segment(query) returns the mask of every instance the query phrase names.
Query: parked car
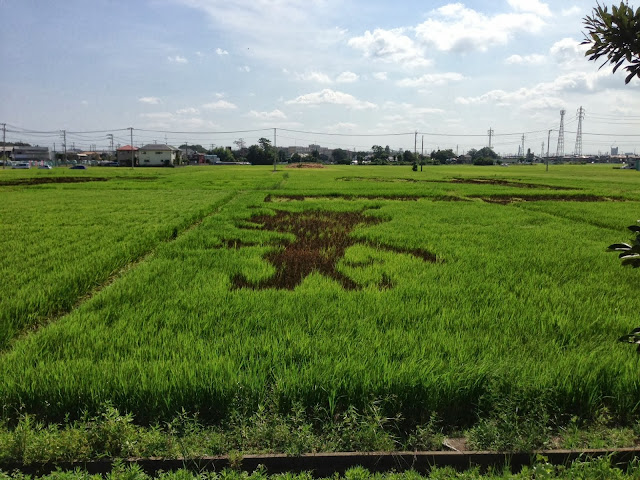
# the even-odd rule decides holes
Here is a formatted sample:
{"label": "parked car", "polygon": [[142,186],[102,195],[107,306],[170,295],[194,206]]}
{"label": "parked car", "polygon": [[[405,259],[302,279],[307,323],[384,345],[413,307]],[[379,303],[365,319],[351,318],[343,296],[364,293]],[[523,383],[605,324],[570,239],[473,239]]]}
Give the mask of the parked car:
{"label": "parked car", "polygon": [[81,164],[76,164],[78,165],[74,165],[69,169],[80,169],[85,170],[87,168],[86,166]]}
{"label": "parked car", "polygon": [[38,169],[45,169],[50,170],[53,168],[49,165],[46,164],[38,166]]}
{"label": "parked car", "polygon": [[16,163],[12,165],[12,169],[30,169],[30,164],[26,162],[22,162],[20,163]]}

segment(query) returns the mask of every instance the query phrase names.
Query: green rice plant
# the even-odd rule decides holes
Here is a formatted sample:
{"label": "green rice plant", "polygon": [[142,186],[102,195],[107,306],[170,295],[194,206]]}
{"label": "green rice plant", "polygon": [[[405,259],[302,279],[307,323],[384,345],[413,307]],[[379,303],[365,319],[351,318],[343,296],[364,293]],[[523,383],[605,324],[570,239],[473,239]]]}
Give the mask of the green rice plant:
{"label": "green rice plant", "polygon": [[4,348],[15,335],[28,328],[33,328],[71,310],[83,296],[105,284],[122,269],[143,257],[162,241],[167,240],[213,211],[226,195],[221,193],[182,192],[177,198],[161,190],[145,190],[121,191],[123,182],[113,184],[114,190],[89,188],[89,184],[73,184],[70,190],[44,187],[26,188],[18,192],[0,190],[0,214],[3,219],[0,230],[0,278],[4,278],[0,300],[0,348]]}
{"label": "green rice plant", "polygon": [[[19,197],[46,198],[50,190],[61,190],[66,201],[77,198],[90,205],[72,218],[67,237],[81,247],[87,231],[97,246],[119,237],[122,246],[107,260],[88,262],[93,246],[67,258],[56,248],[47,258],[70,268],[70,277],[60,277],[69,313],[11,342],[0,358],[0,398],[5,418],[36,412],[45,423],[98,414],[105,403],[147,425],[171,421],[183,411],[208,426],[225,425],[241,403],[249,419],[274,397],[279,414],[301,411],[300,429],[313,424],[312,413],[325,409],[334,418],[352,418],[351,411],[364,412],[374,399],[386,399],[378,411],[380,419],[397,418],[407,432],[437,417],[442,425],[466,429],[483,421],[487,428],[501,419],[497,393],[513,399],[512,408],[543,398],[550,425],[558,415],[594,419],[605,406],[616,423],[633,422],[637,415],[637,361],[610,347],[611,332],[626,332],[633,326],[640,302],[633,287],[633,272],[613,268],[601,247],[616,240],[615,215],[640,201],[630,173],[587,166],[563,168],[548,176],[543,169],[482,169],[483,176],[508,182],[451,182],[456,178],[477,178],[478,170],[471,167],[428,167],[417,181],[405,181],[413,173],[389,168],[334,167],[312,172],[293,170],[274,193],[274,176],[267,168],[174,170],[146,183],[127,178],[103,181],[92,191],[84,184],[13,186],[1,193],[14,203]],[[334,218],[357,214],[359,219],[345,235],[345,249],[331,253],[331,268],[357,286],[353,290],[318,267],[308,269],[291,289],[270,282],[279,271],[271,256],[297,242],[308,230],[291,227],[299,218]],[[158,200],[154,208],[132,214],[113,210],[102,219],[96,202],[120,198],[127,205],[135,198]],[[73,307],[91,289],[72,272],[84,272],[94,285],[149,250],[153,253],[124,271],[110,285]],[[27,257],[3,264],[23,285],[30,285],[21,271],[42,272],[44,279],[54,278]],[[531,407],[518,424],[523,438],[541,438],[534,418],[543,414]],[[277,446],[290,425],[262,420],[260,438],[270,438]],[[41,298],[26,287],[15,308],[36,312],[32,302],[51,305],[50,295]],[[525,192],[548,197],[529,202],[487,203],[481,198],[502,195],[514,197]],[[353,437],[391,445],[396,436],[372,430]],[[549,190],[548,185],[577,188],[580,195],[602,196],[602,201],[574,204],[575,191]],[[290,220],[289,228],[268,229],[267,216]],[[620,182],[629,201],[610,202]],[[13,228],[39,219],[32,209]],[[314,444],[301,433],[295,450]],[[316,228],[313,235],[326,240],[327,232]],[[247,280],[243,286],[234,281],[238,276]],[[518,182],[541,187],[517,187]]]}

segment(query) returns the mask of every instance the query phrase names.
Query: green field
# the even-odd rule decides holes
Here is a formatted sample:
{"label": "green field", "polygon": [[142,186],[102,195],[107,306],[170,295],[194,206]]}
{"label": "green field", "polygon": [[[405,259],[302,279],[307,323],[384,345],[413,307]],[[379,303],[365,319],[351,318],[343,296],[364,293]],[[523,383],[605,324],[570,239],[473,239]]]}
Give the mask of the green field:
{"label": "green field", "polygon": [[638,172],[597,165],[568,166],[474,167],[429,167],[414,173],[407,167],[332,166],[314,170],[258,167],[199,167],[176,169],[91,168],[86,171],[0,171],[0,400],[6,420],[29,411],[48,423],[98,412],[108,403],[146,423],[172,418],[183,410],[213,425],[240,409],[249,414],[274,398],[283,412],[298,405],[310,412],[319,408],[334,414],[380,401],[385,410],[419,424],[436,415],[444,424],[467,426],[492,413],[495,405],[510,401],[525,411],[592,418],[605,408],[621,423],[637,417],[640,398],[640,364],[633,348],[614,341],[639,324],[638,271],[623,268],[605,246],[629,239],[625,227],[640,218],[640,179]]}

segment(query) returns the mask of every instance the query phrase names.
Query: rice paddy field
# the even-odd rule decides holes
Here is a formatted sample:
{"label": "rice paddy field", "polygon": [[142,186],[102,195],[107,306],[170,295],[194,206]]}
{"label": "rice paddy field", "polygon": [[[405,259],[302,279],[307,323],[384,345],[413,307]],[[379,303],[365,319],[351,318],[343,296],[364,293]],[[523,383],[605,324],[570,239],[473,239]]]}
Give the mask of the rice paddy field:
{"label": "rice paddy field", "polygon": [[136,421],[149,424],[187,412],[212,425],[241,410],[249,415],[274,398],[280,409],[324,410],[334,414],[380,402],[387,411],[419,424],[435,415],[446,425],[471,426],[505,399],[536,416],[542,409],[553,414],[591,418],[604,408],[621,423],[638,418],[640,395],[640,358],[632,347],[615,341],[640,323],[640,272],[621,267],[615,254],[605,252],[607,245],[630,239],[626,227],[640,218],[640,173],[602,165],[508,167],[439,166],[412,173],[410,167],[329,166],[323,169],[297,169],[244,166],[162,169],[90,168],[85,171],[0,170],[0,404],[4,420],[29,412],[48,423],[98,412],[107,404],[135,415]]}

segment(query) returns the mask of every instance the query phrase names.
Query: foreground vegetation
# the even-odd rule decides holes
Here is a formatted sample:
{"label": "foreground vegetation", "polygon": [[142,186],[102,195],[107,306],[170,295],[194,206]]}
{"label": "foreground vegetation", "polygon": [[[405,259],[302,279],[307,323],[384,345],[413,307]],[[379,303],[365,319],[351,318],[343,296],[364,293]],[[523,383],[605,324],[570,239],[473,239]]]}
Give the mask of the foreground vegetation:
{"label": "foreground vegetation", "polygon": [[[251,450],[233,430],[260,424],[255,417],[266,410],[289,438],[299,438],[302,444],[272,442],[266,450],[314,451],[324,449],[424,448],[442,433],[465,432],[480,447],[515,449],[541,447],[562,429],[617,425],[628,443],[636,443],[637,400],[640,393],[637,356],[614,341],[637,324],[637,272],[620,269],[615,259],[603,252],[607,245],[625,239],[624,226],[636,220],[640,199],[636,173],[602,166],[563,166],[546,173],[542,167],[433,167],[420,172],[394,168],[350,167],[272,172],[262,167],[201,168],[168,170],[89,169],[84,175],[105,177],[107,181],[27,183],[23,179],[69,172],[3,172],[0,194],[3,223],[0,227],[1,275],[5,281],[2,307],[3,351],[0,361],[0,406],[10,435],[27,417],[44,425],[38,431],[102,415],[109,404],[152,432],[155,425],[167,426],[183,415],[221,436],[220,443]],[[365,419],[354,431],[374,438],[361,443],[339,437],[350,415]]]}
{"label": "foreground vegetation", "polygon": [[[355,467],[348,470],[342,475],[336,475],[329,478],[336,480],[419,480],[427,479],[440,480],[472,480],[476,479],[497,480],[568,479],[572,480],[611,479],[636,479],[640,477],[640,467],[633,465],[625,469],[612,465],[608,458],[586,461],[576,461],[568,466],[554,466],[548,463],[544,457],[539,457],[533,467],[524,467],[520,472],[514,473],[507,468],[500,470],[492,470],[483,473],[477,468],[462,472],[458,472],[449,467],[443,468],[434,467],[428,474],[422,475],[413,471],[398,473],[372,473],[361,467]],[[218,472],[201,472],[195,473],[186,469],[173,472],[164,472],[155,477],[149,476],[137,465],[128,466],[116,465],[113,470],[106,475],[107,480],[150,480],[154,478],[161,480],[310,480],[314,478],[310,472],[295,474],[290,473],[270,475],[262,468],[251,473],[229,469]],[[98,480],[105,478],[101,475],[90,475],[80,470],[69,472],[59,471],[40,477],[44,480]],[[11,474],[0,472],[0,479],[31,480],[32,476],[15,472]]]}
{"label": "foreground vegetation", "polygon": [[[99,415],[59,425],[46,424],[30,414],[21,417],[15,425],[0,427],[0,464],[15,461],[28,465],[36,463],[80,462],[105,458],[143,458],[188,459],[222,455],[263,454],[284,453],[288,455],[323,452],[366,451],[432,451],[451,450],[447,445],[460,444],[460,436],[466,439],[466,448],[473,450],[528,451],[543,449],[609,449],[633,446],[640,442],[640,423],[626,428],[610,426],[611,419],[604,411],[594,422],[586,423],[573,418],[565,425],[555,429],[549,428],[543,419],[507,418],[507,413],[499,420],[484,420],[465,431],[452,431],[440,423],[436,417],[408,432],[403,430],[401,417],[385,418],[376,404],[361,412],[353,408],[331,418],[324,412],[316,412],[315,418],[309,418],[301,407],[285,415],[278,412],[274,405],[267,405],[250,415],[235,415],[219,426],[206,425],[183,413],[169,422],[155,424],[147,427],[136,424],[132,414],[124,415],[108,405]],[[446,431],[459,439],[450,439],[445,436]]]}

